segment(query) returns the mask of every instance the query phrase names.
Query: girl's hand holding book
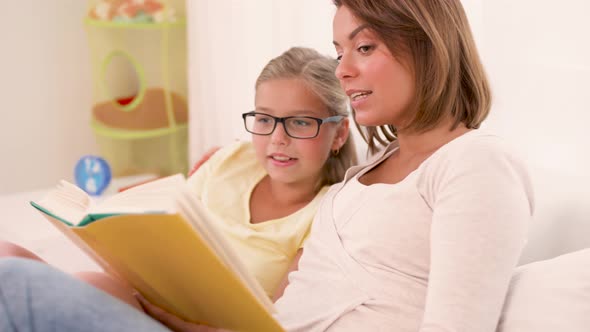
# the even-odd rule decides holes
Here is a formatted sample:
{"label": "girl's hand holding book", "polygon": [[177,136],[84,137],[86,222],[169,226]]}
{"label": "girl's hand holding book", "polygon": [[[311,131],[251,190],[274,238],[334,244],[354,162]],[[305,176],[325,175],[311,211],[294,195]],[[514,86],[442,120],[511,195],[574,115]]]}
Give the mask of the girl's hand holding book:
{"label": "girl's hand holding book", "polygon": [[230,331],[211,327],[188,322],[166,311],[159,307],[154,305],[138,293],[135,296],[147,314],[161,323],[170,329],[177,332],[232,332]]}

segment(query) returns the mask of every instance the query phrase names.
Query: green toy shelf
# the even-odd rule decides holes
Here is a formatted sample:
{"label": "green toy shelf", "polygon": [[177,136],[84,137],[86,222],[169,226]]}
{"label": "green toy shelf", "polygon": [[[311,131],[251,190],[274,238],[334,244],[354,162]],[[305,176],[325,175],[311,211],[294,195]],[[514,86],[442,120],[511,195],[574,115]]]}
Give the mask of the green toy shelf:
{"label": "green toy shelf", "polygon": [[[184,19],[184,0],[145,0],[142,4],[159,11],[155,13],[153,19],[139,9],[130,7],[139,4],[130,0],[96,0],[89,3],[89,16],[84,20],[89,41],[93,76],[93,101],[91,127],[95,133],[102,157],[108,161],[115,176],[121,176],[142,173],[154,173],[165,175],[188,171],[188,116],[186,64],[186,25]],[[170,21],[162,20],[173,7],[177,17]]]}

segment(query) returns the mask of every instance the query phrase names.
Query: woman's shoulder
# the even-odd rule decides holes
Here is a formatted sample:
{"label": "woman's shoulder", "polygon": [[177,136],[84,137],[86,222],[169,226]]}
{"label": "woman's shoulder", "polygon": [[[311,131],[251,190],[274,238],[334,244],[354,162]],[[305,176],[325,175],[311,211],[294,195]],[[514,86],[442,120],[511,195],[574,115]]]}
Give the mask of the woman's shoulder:
{"label": "woman's shoulder", "polygon": [[457,138],[441,148],[428,160],[421,166],[422,170],[418,182],[418,189],[431,201],[440,194],[447,191],[456,193],[460,191],[472,194],[481,194],[481,191],[500,193],[515,191],[524,192],[529,202],[532,211],[534,203],[534,195],[532,183],[526,164],[520,154],[508,141],[493,133],[481,130],[474,130]]}
{"label": "woman's shoulder", "polygon": [[528,188],[530,181],[527,166],[519,152],[509,142],[498,135],[488,131],[480,130],[473,130],[455,139],[439,149],[422,165],[422,182],[446,182],[458,177],[471,178],[475,181],[484,178],[489,179],[507,177],[519,178]]}
{"label": "woman's shoulder", "polygon": [[482,162],[489,163],[495,161],[504,160],[512,163],[521,164],[522,160],[518,153],[510,143],[500,136],[492,132],[479,129],[473,130],[455,139],[439,149],[430,159],[429,162],[440,166],[460,164],[464,164],[471,162]]}

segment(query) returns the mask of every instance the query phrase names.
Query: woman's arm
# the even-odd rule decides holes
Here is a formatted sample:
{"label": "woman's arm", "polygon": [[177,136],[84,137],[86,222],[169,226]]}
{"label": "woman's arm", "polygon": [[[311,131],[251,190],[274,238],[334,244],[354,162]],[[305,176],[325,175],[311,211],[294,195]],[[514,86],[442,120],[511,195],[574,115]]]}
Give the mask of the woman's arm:
{"label": "woman's arm", "polygon": [[492,332],[496,329],[512,274],[525,244],[532,215],[532,192],[527,174],[519,162],[509,154],[484,147],[477,146],[459,156],[453,156],[451,161],[444,163],[430,183],[431,192],[425,195],[431,197],[433,216],[431,230],[430,269],[425,310],[421,332],[459,331]]}
{"label": "woman's arm", "polygon": [[286,272],[278,286],[277,290],[276,290],[272,300],[275,302],[283,295],[284,291],[288,285],[289,281],[288,280],[288,275],[292,272],[298,270],[298,264],[300,259],[303,252],[303,248],[300,248],[297,252],[290,265],[287,272]]}

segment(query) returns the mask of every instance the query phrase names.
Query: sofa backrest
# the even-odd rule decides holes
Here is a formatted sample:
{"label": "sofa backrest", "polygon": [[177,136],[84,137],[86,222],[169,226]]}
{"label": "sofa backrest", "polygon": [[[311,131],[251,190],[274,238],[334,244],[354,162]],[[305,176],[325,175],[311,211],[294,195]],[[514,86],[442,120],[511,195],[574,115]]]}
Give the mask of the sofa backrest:
{"label": "sofa backrest", "polygon": [[[529,169],[535,189],[535,219],[530,231],[529,241],[521,258],[521,264],[554,257],[569,252],[590,247],[590,175],[583,170],[578,172],[570,170],[577,165],[566,165],[561,169],[549,169],[533,165]],[[580,152],[584,152],[582,148]]]}

